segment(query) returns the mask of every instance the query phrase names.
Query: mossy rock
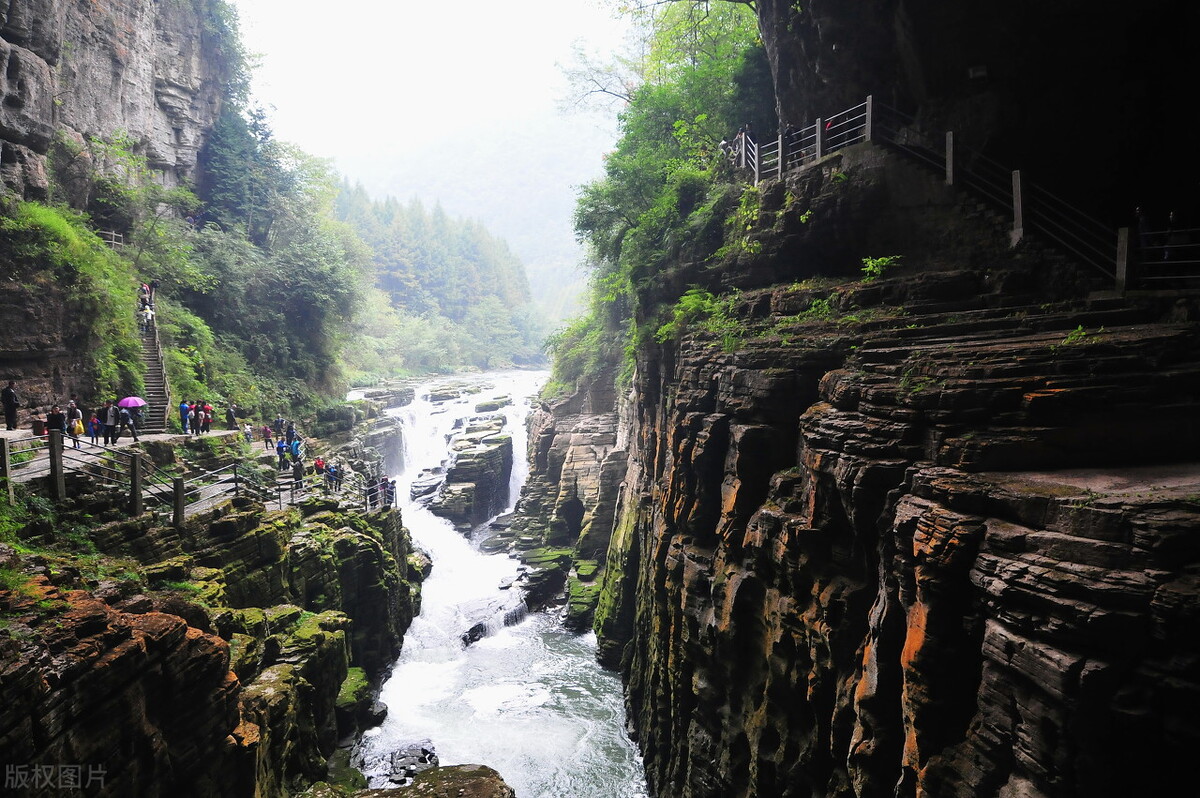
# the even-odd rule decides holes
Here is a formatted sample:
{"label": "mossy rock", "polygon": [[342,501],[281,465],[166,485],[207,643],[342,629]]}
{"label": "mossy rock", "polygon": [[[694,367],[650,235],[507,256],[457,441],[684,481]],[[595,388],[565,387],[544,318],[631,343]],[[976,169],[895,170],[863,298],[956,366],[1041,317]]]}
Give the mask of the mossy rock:
{"label": "mossy rock", "polygon": [[339,504],[338,499],[330,496],[314,495],[306,498],[299,503],[300,511],[303,517],[307,519],[320,513],[337,511]]}
{"label": "mossy rock", "polygon": [[288,629],[298,621],[304,612],[302,608],[291,604],[283,604],[264,609],[265,618],[269,629],[274,633]]}
{"label": "mossy rock", "polygon": [[567,583],[567,610],[563,625],[574,631],[585,631],[591,626],[601,591],[601,584],[596,582],[587,583],[580,581],[576,576],[571,576]]}
{"label": "mossy rock", "polygon": [[414,552],[409,554],[406,559],[409,569],[409,574],[412,581],[423,581],[428,578],[433,568],[433,561],[429,556],[422,552]]}
{"label": "mossy rock", "polygon": [[526,551],[520,555],[521,561],[533,567],[542,568],[566,568],[572,563],[573,553],[570,548],[548,547],[541,547]]}
{"label": "mossy rock", "polygon": [[510,396],[505,396],[483,401],[476,404],[474,409],[476,413],[493,412],[512,404],[512,400]]}
{"label": "mossy rock", "polygon": [[350,667],[346,678],[342,683],[336,701],[336,707],[356,708],[371,698],[370,683],[364,669],[356,667]]}
{"label": "mossy rock", "polygon": [[594,560],[577,560],[575,563],[575,571],[576,575],[581,582],[593,582],[599,570],[599,562]]}
{"label": "mossy rock", "polygon": [[351,751],[347,748],[338,748],[328,761],[327,768],[328,784],[334,791],[326,794],[334,796],[351,794],[352,791],[365,789],[368,785],[366,777],[358,770],[351,765],[350,760]]}
{"label": "mossy rock", "polygon": [[347,798],[351,795],[354,788],[350,790],[324,782],[319,782],[310,786],[302,793],[298,794],[297,798]]}
{"label": "mossy rock", "polygon": [[239,633],[235,633],[230,636],[230,659],[229,668],[244,682],[252,678],[257,673],[262,661],[263,651],[262,641],[250,635]]}
{"label": "mossy rock", "polygon": [[182,555],[143,567],[143,572],[149,584],[154,585],[169,582],[181,582],[189,579],[193,566],[193,561],[190,555]]}
{"label": "mossy rock", "polygon": [[[503,780],[498,772],[491,768],[481,765],[464,764],[460,765],[433,768],[416,774],[412,784],[403,791],[405,795],[414,798],[516,798],[516,794]],[[358,793],[355,798],[383,798],[394,793],[380,790]]]}

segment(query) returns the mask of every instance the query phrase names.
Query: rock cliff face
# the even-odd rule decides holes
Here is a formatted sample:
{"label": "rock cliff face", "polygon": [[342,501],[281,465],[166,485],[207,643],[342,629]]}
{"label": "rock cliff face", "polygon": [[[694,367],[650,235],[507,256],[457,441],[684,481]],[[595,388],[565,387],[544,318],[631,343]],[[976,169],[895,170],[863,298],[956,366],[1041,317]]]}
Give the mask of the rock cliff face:
{"label": "rock cliff face", "polygon": [[218,115],[228,62],[221,53],[222,40],[210,32],[220,28],[224,6],[216,0],[114,0],[102,3],[79,0],[29,0],[5,4],[0,13],[0,178],[6,188],[25,198],[43,199],[48,189],[46,157],[56,133],[79,145],[92,136],[106,140],[120,131],[129,135],[166,185],[175,185],[194,176],[197,155],[204,135]]}
{"label": "rock cliff face", "polygon": [[[1200,437],[1195,420],[1200,369],[1194,306],[1085,297],[1086,278],[1034,241],[1010,250],[986,213],[867,145],[763,191],[756,239],[763,248],[716,269],[684,259],[649,288],[671,298],[693,283],[740,293],[733,312],[744,335],[730,351],[701,330],[641,352],[626,420],[617,436],[629,451],[595,620],[602,660],[623,671],[630,724],[640,741],[654,794],[662,796],[1115,796],[1162,791],[1183,773],[1200,731],[1192,710],[1200,696],[1195,629],[1200,549],[1187,531],[1200,522],[1200,469],[1189,463]],[[875,280],[853,280],[859,257],[902,252],[902,265]],[[552,495],[570,494],[555,447],[543,439],[540,465]],[[605,424],[604,414],[554,431]]]}

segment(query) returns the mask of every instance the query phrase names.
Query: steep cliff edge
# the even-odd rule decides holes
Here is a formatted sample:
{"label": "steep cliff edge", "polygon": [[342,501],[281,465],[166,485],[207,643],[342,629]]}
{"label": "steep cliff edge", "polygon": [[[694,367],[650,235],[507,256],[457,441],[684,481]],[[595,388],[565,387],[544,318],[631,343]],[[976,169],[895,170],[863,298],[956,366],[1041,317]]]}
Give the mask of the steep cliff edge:
{"label": "steep cliff edge", "polygon": [[56,134],[78,145],[93,137],[106,140],[119,133],[131,136],[136,153],[144,156],[165,185],[173,186],[195,177],[196,159],[204,137],[218,115],[226,81],[230,80],[231,57],[221,49],[228,46],[228,9],[221,0],[81,2],[77,0],[38,0],[6,4],[0,17],[0,181],[19,197],[45,199],[49,186],[47,158]]}
{"label": "steep cliff edge", "polygon": [[[717,264],[693,252],[647,282],[645,309],[699,284],[726,297],[732,338],[695,324],[639,351],[627,425],[628,459],[595,619],[602,659],[624,673],[630,725],[639,738],[654,794],[675,796],[932,795],[1124,795],[1161,791],[1183,772],[1200,732],[1192,709],[1200,696],[1194,628],[1199,552],[1189,532],[1200,519],[1200,468],[1189,462],[1200,439],[1196,422],[1200,365],[1195,306],[1086,297],[1087,276],[1033,241],[1011,250],[985,212],[868,145],[762,190],[748,247]],[[860,259],[900,254],[881,278],[853,280]]]}

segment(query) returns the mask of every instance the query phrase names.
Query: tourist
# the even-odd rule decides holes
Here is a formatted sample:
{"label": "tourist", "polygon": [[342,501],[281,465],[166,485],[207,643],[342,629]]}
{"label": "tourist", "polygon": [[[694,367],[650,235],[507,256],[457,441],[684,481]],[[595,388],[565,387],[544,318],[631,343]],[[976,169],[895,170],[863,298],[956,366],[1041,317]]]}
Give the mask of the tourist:
{"label": "tourist", "polygon": [[127,427],[129,429],[135,443],[139,440],[137,431],[136,418],[129,408],[119,408],[119,428],[117,432],[114,436],[114,444]]}
{"label": "tourist", "polygon": [[334,490],[339,493],[341,492],[345,475],[345,466],[336,466]]}
{"label": "tourist", "polygon": [[282,438],[279,438],[276,444],[276,450],[278,458],[278,471],[284,471],[287,467],[287,461],[288,447]]}
{"label": "tourist", "polygon": [[112,400],[106,400],[101,417],[104,427],[104,445],[112,445],[116,443],[119,436],[120,412]]}
{"label": "tourist", "polygon": [[97,414],[94,410],[86,426],[87,433],[90,439],[90,443],[95,447],[102,427],[102,425]]}
{"label": "tourist", "polygon": [[237,429],[236,413],[237,409],[236,403],[230,403],[225,414],[225,418],[229,429]]}
{"label": "tourist", "polygon": [[286,439],[288,444],[290,445],[296,437],[295,422],[293,421],[288,421],[286,428]]}
{"label": "tourist", "polygon": [[65,432],[66,422],[66,414],[64,414],[58,405],[53,405],[49,413],[46,414],[45,421],[46,432],[48,433],[53,430]]}
{"label": "tourist", "polygon": [[187,400],[182,400],[179,405],[180,421],[181,428],[184,434],[189,433],[189,420],[190,406]]}
{"label": "tourist", "polygon": [[319,482],[323,478],[325,467],[325,462],[322,457],[318,454],[314,460],[313,467],[314,473],[317,477]]}
{"label": "tourist", "polygon": [[248,421],[243,428],[243,436],[244,442],[248,444],[252,442],[253,438],[253,429],[251,424]]}
{"label": "tourist", "polygon": [[304,466],[302,460],[298,459],[294,461],[292,468],[293,480],[293,490],[301,490],[303,486]]}
{"label": "tourist", "polygon": [[280,415],[278,415],[274,422],[274,430],[276,437],[282,437],[284,433],[285,419]]}
{"label": "tourist", "polygon": [[326,466],[325,473],[325,487],[327,493],[335,489],[339,471],[338,467],[334,463],[330,463]]}
{"label": "tourist", "polygon": [[76,402],[72,400],[69,402],[66,421],[66,430],[68,435],[72,438],[73,448],[81,448],[80,437],[84,431],[84,427],[82,419],[82,412],[77,406]]}
{"label": "tourist", "polygon": [[270,426],[266,424],[264,424],[261,429],[263,439],[265,448],[269,451],[273,448],[272,434],[272,430]]}
{"label": "tourist", "polygon": [[290,441],[289,448],[293,461],[298,461],[303,457],[302,442],[300,438],[297,436]]}
{"label": "tourist", "polygon": [[6,429],[11,431],[17,429],[17,413],[20,403],[19,397],[15,388],[15,381],[10,380],[5,388],[0,391],[0,403],[3,407],[6,425]]}

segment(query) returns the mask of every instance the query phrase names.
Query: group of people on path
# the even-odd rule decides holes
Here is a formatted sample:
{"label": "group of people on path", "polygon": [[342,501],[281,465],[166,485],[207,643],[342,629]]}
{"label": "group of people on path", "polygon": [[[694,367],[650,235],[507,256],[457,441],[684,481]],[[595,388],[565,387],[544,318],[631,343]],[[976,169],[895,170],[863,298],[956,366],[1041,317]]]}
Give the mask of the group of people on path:
{"label": "group of people on path", "polygon": [[[34,419],[44,424],[43,431],[59,430],[69,437],[74,448],[81,448],[80,437],[87,435],[94,446],[102,435],[104,445],[114,445],[127,430],[137,443],[142,409],[121,407],[113,400],[107,400],[86,419],[74,395],[65,408],[57,404],[52,406],[43,419],[35,412]],[[295,422],[280,415],[271,424],[263,424],[259,429],[265,449],[276,452],[279,472],[291,471],[295,490],[303,489],[306,471],[304,441],[297,431]],[[184,401],[178,406],[182,430],[187,434],[202,435],[211,431],[215,410],[208,400]],[[368,508],[394,507],[396,499],[396,481],[385,476],[364,480],[364,500]],[[318,456],[312,462],[312,471],[325,493],[338,493],[342,491],[347,468]],[[7,429],[16,430],[16,413],[22,403],[13,380],[0,393]],[[231,403],[225,413],[225,419],[231,430],[239,430],[238,409],[236,403]],[[254,427],[248,421],[241,429],[244,441],[253,443]]]}
{"label": "group of people on path", "polygon": [[[282,473],[291,470],[293,490],[303,490],[308,469],[305,460],[304,440],[297,430],[295,422],[278,415],[272,423],[262,425],[259,430],[266,451],[274,450],[278,459],[278,471]],[[325,493],[342,493],[347,467],[324,459],[319,453],[312,461],[312,473]],[[364,499],[369,509],[394,506],[396,494],[395,480],[390,480],[385,476],[377,480],[368,480]],[[243,429],[244,440],[249,443],[253,441],[253,427],[248,422]]]}
{"label": "group of people on path", "polygon": [[[43,413],[34,407],[31,417],[33,431],[38,435],[44,435],[56,430],[65,434],[71,441],[73,448],[81,448],[81,438],[86,435],[94,446],[102,436],[104,445],[114,445],[127,430],[135,442],[139,440],[138,429],[141,424],[141,408],[119,407],[115,400],[106,400],[103,406],[90,412],[86,419],[78,396],[73,395],[65,406],[56,403]],[[16,389],[15,381],[10,380],[0,392],[0,402],[3,406],[7,431],[15,430],[17,426],[17,413],[22,405],[22,401]]]}
{"label": "group of people on path", "polygon": [[155,306],[155,300],[159,281],[154,280],[149,283],[142,282],[138,289],[138,302],[136,314],[139,326],[139,330],[143,333],[148,332],[154,328]]}
{"label": "group of people on path", "polygon": [[[211,403],[206,400],[191,401],[185,400],[180,402],[179,409],[181,427],[184,433],[198,435],[210,433],[213,419],[214,409]],[[236,405],[234,405],[229,412],[235,412]]]}

